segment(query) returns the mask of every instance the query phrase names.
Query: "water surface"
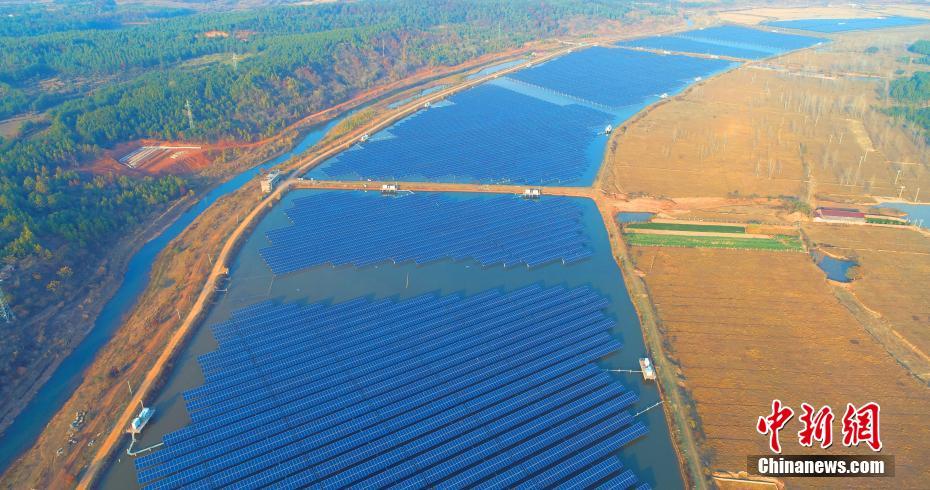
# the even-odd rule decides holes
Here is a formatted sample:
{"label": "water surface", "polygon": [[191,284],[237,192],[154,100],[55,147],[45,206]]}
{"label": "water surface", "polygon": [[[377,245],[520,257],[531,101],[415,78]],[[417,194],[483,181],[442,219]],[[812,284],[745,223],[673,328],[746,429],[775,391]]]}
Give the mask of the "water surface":
{"label": "water surface", "polygon": [[[405,299],[430,292],[474,294],[494,287],[510,291],[535,283],[547,285],[590,286],[611,300],[605,313],[618,323],[611,333],[624,345],[620,350],[604,359],[604,368],[638,369],[638,358],[646,355],[637,315],[625,288],[620,272],[613,259],[606,231],[594,203],[585,199],[578,200],[583,210],[582,221],[594,255],[590,258],[569,266],[556,263],[532,269],[524,267],[505,268],[501,266],[483,268],[474,261],[440,261],[418,266],[412,263],[393,264],[388,262],[361,268],[320,266],[276,278],[261,259],[259,250],[270,245],[265,235],[266,231],[287,226],[289,221],[284,213],[296,199],[314,194],[339,191],[298,190],[288,193],[255,229],[232,264],[229,291],[219,299],[206,320],[207,325],[228,319],[231,311],[265,300],[284,302],[341,302],[358,297]],[[142,447],[160,442],[162,435],[180,429],[190,422],[181,396],[182,392],[203,384],[203,376],[196,362],[197,355],[215,350],[217,346],[209,329],[201,327],[181,355],[164,388],[153,404],[158,412],[141,439]],[[648,426],[648,434],[624,447],[619,454],[623,464],[655,488],[683,488],[676,457],[671,444],[663,411],[658,407],[638,417]],[[102,488],[136,488],[135,472],[124,446],[120,450],[121,461],[111,466],[103,481]],[[640,395],[640,400],[635,404],[634,413],[660,400],[656,384],[644,382],[640,374],[616,373],[617,380]],[[494,198],[487,195],[455,194],[456,198]]]}

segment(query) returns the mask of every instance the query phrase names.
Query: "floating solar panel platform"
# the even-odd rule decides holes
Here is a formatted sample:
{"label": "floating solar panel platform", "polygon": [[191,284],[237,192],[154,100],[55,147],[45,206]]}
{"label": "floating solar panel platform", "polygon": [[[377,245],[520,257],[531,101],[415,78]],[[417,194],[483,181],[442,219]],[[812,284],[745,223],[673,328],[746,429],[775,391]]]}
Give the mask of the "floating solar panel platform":
{"label": "floating solar panel platform", "polygon": [[707,76],[730,67],[733,63],[723,60],[703,59],[684,56],[664,56],[651,53],[607,48],[593,47],[508,75],[509,78],[612,109],[616,109],[641,103],[660,94],[676,92],[693,82],[695,78]]}
{"label": "floating solar panel platform", "polygon": [[781,33],[765,30],[727,25],[703,29],[688,31],[671,35],[650,37],[617,43],[621,46],[637,47],[660,50],[732,57],[747,59],[760,59],[811,46],[828,40],[821,38]]}
{"label": "floating solar panel platform", "polygon": [[572,104],[562,104],[509,89],[495,83],[488,83],[460,93],[404,119],[324,163],[308,175],[322,179],[353,180],[363,179],[535,184],[578,184],[600,160],[600,151],[594,159],[587,149],[599,139],[606,140],[600,133],[604,126],[613,122],[613,115],[593,108]]}
{"label": "floating solar panel platform", "polygon": [[838,19],[804,19],[764,22],[768,26],[787,28],[825,33],[833,33],[860,30],[871,30],[876,29],[914,26],[928,23],[928,19],[894,16],[885,17]]}
{"label": "floating solar panel platform", "polygon": [[592,253],[582,220],[583,211],[579,202],[571,198],[546,196],[538,200],[528,200],[513,196],[478,197],[468,198],[432,193],[400,194],[396,197],[385,197],[375,193],[334,191],[316,194],[295,200],[294,206],[285,212],[293,226],[266,232],[266,236],[272,245],[260,250],[260,255],[273,272],[278,275],[325,264],[361,267],[388,261],[396,263],[412,261],[420,264],[444,259],[477,261],[484,266],[502,265],[506,267],[521,265],[536,267],[555,262],[567,264],[587,259]]}
{"label": "floating solar panel platform", "polygon": [[430,294],[400,301],[359,299],[337,304],[257,304],[234,313],[229,321],[212,326],[220,348],[199,358],[206,384],[183,394],[193,423],[164,437],[165,447],[135,460],[139,484],[151,489],[236,487],[392,488],[537,488],[564,485],[571,488],[635,488],[639,479],[615,457],[624,445],[646,434],[646,427],[629,413],[637,397],[595,364],[597,360],[621,347],[608,332],[614,322],[603,311],[609,301],[591,288],[545,287],[538,284],[508,292],[494,289],[470,296]]}

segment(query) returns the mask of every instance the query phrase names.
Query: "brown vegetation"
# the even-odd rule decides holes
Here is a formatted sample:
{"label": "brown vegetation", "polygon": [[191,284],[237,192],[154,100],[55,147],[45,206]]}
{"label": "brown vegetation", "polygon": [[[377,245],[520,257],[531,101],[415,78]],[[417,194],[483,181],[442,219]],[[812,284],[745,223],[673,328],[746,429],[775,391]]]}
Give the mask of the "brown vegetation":
{"label": "brown vegetation", "polygon": [[817,223],[805,224],[803,229],[812,242],[830,254],[853,259],[859,264],[854,270],[854,279],[849,287],[859,301],[869,310],[876,313],[888,321],[893,326],[893,330],[911,344],[917,355],[930,362],[930,290],[926,287],[930,282],[930,238],[912,229],[890,226],[848,226]]}
{"label": "brown vegetation", "polygon": [[[930,173],[926,169],[928,153],[925,140],[918,131],[904,131],[880,111],[891,71],[906,66],[898,60],[912,41],[930,35],[930,28],[924,27],[892,30],[890,35],[867,33],[838,35],[836,41],[821,49],[804,50],[770,61],[754,63],[698,84],[681,95],[651,108],[625,125],[611,140],[608,156],[598,183],[605,190],[677,197],[687,196],[788,195],[806,200],[815,196],[849,201],[872,195],[896,196],[905,185],[905,198],[922,185],[930,185]],[[856,71],[882,78],[854,78]],[[879,47],[879,53],[865,54],[866,48]]]}
{"label": "brown vegetation", "polygon": [[[772,400],[778,398],[798,412],[803,401],[818,407],[827,404],[841,412],[847,403],[878,402],[882,408],[881,428],[885,454],[895,455],[896,477],[892,479],[844,479],[804,480],[804,485],[847,487],[922,488],[930,474],[924,462],[930,457],[930,432],[922,418],[930,409],[930,392],[923,384],[908,376],[835,298],[823,275],[806,254],[700,249],[647,248],[634,248],[632,254],[636,267],[642,272],[657,311],[665,345],[677,365],[678,379],[693,401],[692,427],[701,439],[701,454],[709,470],[744,471],[747,455],[768,453],[767,439],[755,431],[756,418],[769,413]],[[828,450],[801,448],[796,441],[796,418],[780,436],[786,454],[867,454],[868,448],[850,449],[837,442]],[[802,484],[788,479],[788,486]]]}
{"label": "brown vegetation", "polygon": [[[864,79],[836,78],[818,74],[794,73],[783,67],[750,65],[700,83],[682,95],[648,110],[614,135],[597,185],[606,190],[675,197],[708,196],[794,196],[805,201],[814,196],[857,200],[870,195],[894,196],[901,184],[912,190],[924,184],[930,188],[930,174],[923,166],[897,163],[889,157],[909,159],[921,153],[913,137],[902,137],[887,118],[873,109],[878,83]],[[884,128],[874,136],[871,127]]]}

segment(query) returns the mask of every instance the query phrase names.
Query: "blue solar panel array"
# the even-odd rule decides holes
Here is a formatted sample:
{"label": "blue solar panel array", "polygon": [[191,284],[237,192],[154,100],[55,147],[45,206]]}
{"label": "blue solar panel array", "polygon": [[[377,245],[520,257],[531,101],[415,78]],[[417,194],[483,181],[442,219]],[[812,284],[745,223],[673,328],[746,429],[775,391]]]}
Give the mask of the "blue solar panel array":
{"label": "blue solar panel array", "polygon": [[199,358],[207,382],[184,395],[193,423],[164,437],[164,448],[135,460],[139,482],[152,489],[221,487],[406,488],[518,487],[633,488],[639,483],[633,473],[622,466],[614,453],[647,431],[628,411],[638,398],[593,363],[620,347],[608,331],[614,323],[602,312],[609,300],[587,288],[546,287],[535,285],[507,293],[495,289],[471,296],[427,295],[401,301],[359,299],[335,305],[256,304],[233,314],[230,320],[213,327],[220,349]]}
{"label": "blue solar panel array", "polygon": [[663,56],[645,52],[639,52],[609,48],[593,47],[511,74],[509,78],[612,108],[618,108],[638,104],[651,97],[680,90],[693,82],[696,77],[706,76],[731,66],[729,61],[696,58],[684,56]]}
{"label": "blue solar panel array", "polygon": [[847,31],[916,26],[928,23],[928,19],[895,16],[884,17],[849,19],[804,19],[766,22],[765,24],[771,26],[826,33],[846,32]]}
{"label": "blue solar panel array", "polygon": [[512,196],[462,198],[436,193],[401,194],[397,197],[384,197],[377,193],[351,192],[326,192],[298,199],[286,213],[294,225],[285,228],[268,231],[266,235],[272,245],[259,251],[261,256],[274,273],[279,275],[324,264],[361,267],[387,261],[400,262],[413,261],[420,264],[443,259],[461,260],[472,259],[485,266],[502,265],[509,267],[523,264],[534,267],[557,261],[567,264],[581,261],[592,254],[581,220],[583,212],[580,203],[573,199],[551,196],[530,200]]}
{"label": "blue solar panel array", "polygon": [[691,53],[712,55],[754,60],[769,57],[772,53],[764,51],[705,42],[669,35],[644,38],[622,42],[618,45],[625,46],[685,53]]}
{"label": "blue solar panel array", "polygon": [[592,163],[585,150],[599,137],[598,133],[613,120],[611,114],[579,105],[561,105],[492,84],[485,84],[453,96],[446,102],[421,111],[397,123],[368,140],[329,160],[310,174],[323,179],[430,180],[499,183],[514,182],[532,184],[576,183]]}
{"label": "blue solar panel array", "polygon": [[821,38],[780,33],[750,28],[726,25],[712,28],[688,31],[672,35],[651,37],[622,42],[618,45],[673,51],[733,57],[747,59],[760,59],[811,46],[827,40]]}

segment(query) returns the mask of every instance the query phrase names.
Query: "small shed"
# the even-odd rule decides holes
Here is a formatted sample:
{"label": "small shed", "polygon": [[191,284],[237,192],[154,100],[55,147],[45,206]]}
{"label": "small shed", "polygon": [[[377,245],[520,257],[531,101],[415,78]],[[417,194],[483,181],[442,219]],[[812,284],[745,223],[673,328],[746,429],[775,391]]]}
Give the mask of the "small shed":
{"label": "small shed", "polygon": [[866,223],[866,214],[857,209],[849,208],[818,207],[814,213],[814,220],[822,222],[835,222],[862,223]]}
{"label": "small shed", "polygon": [[263,193],[267,194],[272,192],[276,183],[280,178],[280,172],[275,171],[264,175],[261,179],[261,189]]}

